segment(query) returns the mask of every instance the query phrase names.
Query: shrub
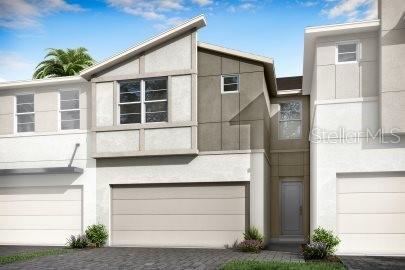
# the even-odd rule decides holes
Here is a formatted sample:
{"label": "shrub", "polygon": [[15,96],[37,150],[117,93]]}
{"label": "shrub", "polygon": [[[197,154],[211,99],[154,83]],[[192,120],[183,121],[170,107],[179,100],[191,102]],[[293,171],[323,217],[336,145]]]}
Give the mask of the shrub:
{"label": "shrub", "polygon": [[303,246],[303,255],[306,261],[307,260],[320,260],[324,259],[327,255],[327,247],[325,243],[317,242],[312,242],[314,243],[307,244]]}
{"label": "shrub", "polygon": [[76,249],[80,249],[85,248],[88,246],[88,241],[86,236],[84,235],[76,235],[78,236],[71,235],[69,239],[68,237],[67,244],[70,248]]}
{"label": "shrub", "polygon": [[259,231],[257,228],[253,227],[249,227],[245,232],[243,235],[245,240],[257,240],[261,242],[263,241],[263,236]]}
{"label": "shrub", "polygon": [[101,247],[105,245],[107,241],[108,237],[108,232],[105,225],[101,224],[96,224],[94,225],[88,226],[85,232],[88,241],[96,247]]}
{"label": "shrub", "polygon": [[337,245],[341,242],[340,241],[339,237],[334,235],[332,231],[329,231],[321,227],[315,229],[312,238],[312,242],[317,242],[324,243],[326,246],[327,255],[333,255],[336,250]]}
{"label": "shrub", "polygon": [[238,247],[242,252],[252,252],[257,253],[261,251],[261,249],[263,249],[262,241],[258,240],[245,240],[241,242]]}

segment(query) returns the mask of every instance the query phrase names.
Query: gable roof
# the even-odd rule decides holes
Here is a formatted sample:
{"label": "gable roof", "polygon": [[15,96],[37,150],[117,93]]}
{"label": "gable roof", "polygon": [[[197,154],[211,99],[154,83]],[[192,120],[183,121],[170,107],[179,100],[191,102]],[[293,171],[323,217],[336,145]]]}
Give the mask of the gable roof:
{"label": "gable roof", "polygon": [[92,75],[100,71],[113,66],[134,56],[153,47],[157,46],[173,38],[193,29],[198,29],[206,26],[206,21],[204,15],[200,15],[187,21],[180,25],[158,35],[136,45],[120,53],[90,67],[80,72],[80,75],[86,79],[90,79]]}
{"label": "gable roof", "polygon": [[240,51],[219,46],[207,43],[202,42],[198,42],[198,47],[203,49],[221,53],[253,61],[262,63],[264,67],[266,83],[269,88],[268,90],[271,94],[275,95],[277,92],[276,76],[275,75],[274,62],[272,58],[267,57],[254,54]]}

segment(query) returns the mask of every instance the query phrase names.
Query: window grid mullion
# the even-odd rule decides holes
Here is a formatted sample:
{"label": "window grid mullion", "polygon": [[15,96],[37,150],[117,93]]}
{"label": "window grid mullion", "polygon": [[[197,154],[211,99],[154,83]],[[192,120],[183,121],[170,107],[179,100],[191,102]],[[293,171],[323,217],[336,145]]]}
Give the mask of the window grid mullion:
{"label": "window grid mullion", "polygon": [[141,80],[141,123],[145,123],[146,121],[146,116],[145,99],[145,80]]}

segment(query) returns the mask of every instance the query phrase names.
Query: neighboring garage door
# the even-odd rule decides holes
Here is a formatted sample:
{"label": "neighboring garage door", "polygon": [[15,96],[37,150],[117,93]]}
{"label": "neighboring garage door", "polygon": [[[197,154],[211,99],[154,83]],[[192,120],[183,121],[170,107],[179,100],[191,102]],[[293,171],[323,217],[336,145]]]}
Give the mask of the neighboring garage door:
{"label": "neighboring garage door", "polygon": [[63,186],[54,186],[52,187],[20,187],[0,188],[0,244],[33,245],[64,245],[68,237],[73,234],[76,235],[82,232],[82,189]]}
{"label": "neighboring garage door", "polygon": [[404,174],[388,174],[384,175],[378,174],[376,175],[365,175],[363,176],[338,178],[337,187],[337,229],[340,235],[342,242],[339,249],[343,253],[394,255],[396,254],[405,255],[405,178]]}
{"label": "neighboring garage door", "polygon": [[222,247],[226,244],[233,244],[235,240],[240,239],[245,229],[246,215],[247,190],[245,184],[228,185],[224,184],[206,185],[202,184],[184,185],[174,185],[124,186],[113,186],[112,191],[112,245],[119,246],[140,246],[201,247]]}

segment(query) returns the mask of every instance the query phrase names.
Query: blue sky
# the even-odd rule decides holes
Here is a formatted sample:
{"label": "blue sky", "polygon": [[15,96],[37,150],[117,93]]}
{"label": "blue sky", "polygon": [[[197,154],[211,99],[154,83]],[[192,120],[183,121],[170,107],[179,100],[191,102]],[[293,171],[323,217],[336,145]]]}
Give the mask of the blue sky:
{"label": "blue sky", "polygon": [[46,48],[72,48],[82,46],[87,48],[96,61],[100,61],[129,47],[197,15],[205,14],[209,25],[199,31],[198,40],[218,45],[271,57],[275,59],[277,76],[302,75],[303,44],[304,27],[376,18],[376,0],[212,0],[97,0],[89,1],[67,0],[0,0],[0,80],[13,80],[30,79],[35,67],[44,57]]}

